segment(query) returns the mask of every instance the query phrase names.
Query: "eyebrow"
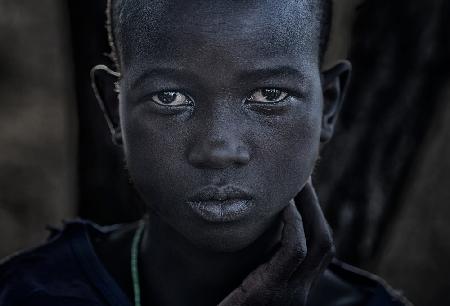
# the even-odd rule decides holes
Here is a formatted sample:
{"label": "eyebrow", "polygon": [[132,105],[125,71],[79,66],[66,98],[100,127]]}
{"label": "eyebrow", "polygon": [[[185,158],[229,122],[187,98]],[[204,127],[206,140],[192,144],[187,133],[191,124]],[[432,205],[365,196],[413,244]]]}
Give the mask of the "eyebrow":
{"label": "eyebrow", "polygon": [[132,91],[144,83],[149,79],[160,77],[162,76],[171,78],[175,80],[190,81],[194,80],[199,81],[200,79],[196,74],[188,70],[182,68],[164,67],[156,68],[147,70],[140,74],[136,79],[132,80],[130,87]]}
{"label": "eyebrow", "polygon": [[242,72],[239,76],[239,79],[252,80],[266,79],[277,78],[291,78],[297,81],[302,81],[306,79],[305,74],[301,72],[297,69],[291,66],[282,65],[284,66],[277,66],[268,68],[254,69],[256,70]]}
{"label": "eyebrow", "polygon": [[[289,78],[297,82],[306,80],[305,74],[291,66],[284,65],[267,68],[263,68],[240,72],[237,76],[238,81],[244,80],[249,81],[267,80],[279,78]],[[201,83],[201,78],[196,73],[179,67],[161,67],[159,68],[149,69],[140,74],[136,79],[132,81],[130,87],[132,91],[147,81],[148,79],[162,77],[160,76],[168,77],[175,80],[190,82],[195,81]]]}

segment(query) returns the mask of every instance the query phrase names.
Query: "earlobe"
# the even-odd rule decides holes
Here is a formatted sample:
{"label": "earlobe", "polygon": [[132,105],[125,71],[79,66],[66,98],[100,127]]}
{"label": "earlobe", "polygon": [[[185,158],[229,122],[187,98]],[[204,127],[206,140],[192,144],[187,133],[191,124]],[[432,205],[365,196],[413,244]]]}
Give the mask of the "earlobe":
{"label": "earlobe", "polygon": [[322,144],[328,142],[332,137],[338,114],[345,96],[349,84],[351,71],[351,65],[349,61],[339,61],[336,65],[322,73],[323,106],[321,140]]}
{"label": "earlobe", "polygon": [[116,85],[120,77],[120,74],[110,69],[104,65],[98,65],[91,69],[91,85],[97,100],[105,118],[112,136],[113,143],[117,145],[122,145],[122,135],[120,126],[119,111],[119,100]]}

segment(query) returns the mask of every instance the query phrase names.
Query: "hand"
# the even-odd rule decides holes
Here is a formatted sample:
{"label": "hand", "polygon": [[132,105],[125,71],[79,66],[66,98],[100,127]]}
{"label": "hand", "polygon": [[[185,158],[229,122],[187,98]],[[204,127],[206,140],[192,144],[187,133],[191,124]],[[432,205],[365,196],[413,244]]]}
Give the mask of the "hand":
{"label": "hand", "polygon": [[331,232],[320,207],[310,179],[300,194],[300,200],[297,208],[293,200],[283,212],[284,225],[280,248],[268,262],[260,266],[245,279],[242,284],[222,301],[218,306],[283,306],[288,305],[305,306],[311,286],[320,276],[331,260],[334,254],[334,247]]}

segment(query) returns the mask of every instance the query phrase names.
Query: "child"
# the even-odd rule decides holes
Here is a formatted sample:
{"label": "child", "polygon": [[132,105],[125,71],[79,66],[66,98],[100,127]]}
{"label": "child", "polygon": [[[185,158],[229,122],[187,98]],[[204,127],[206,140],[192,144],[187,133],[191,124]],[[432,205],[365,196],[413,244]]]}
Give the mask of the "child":
{"label": "child", "polygon": [[111,0],[108,26],[116,72],[101,65],[92,71],[94,86],[115,142],[123,148],[130,177],[148,208],[147,217],[139,223],[102,228],[85,221],[72,222],[43,246],[10,259],[0,267],[0,305],[115,305],[120,306],[167,305],[273,305],[404,305],[400,298],[375,277],[332,260],[333,246],[330,231],[321,211],[310,178],[321,147],[330,138],[349,78],[350,64],[343,60],[329,70],[321,73],[321,63],[328,37],[331,5],[328,0],[221,0]]}

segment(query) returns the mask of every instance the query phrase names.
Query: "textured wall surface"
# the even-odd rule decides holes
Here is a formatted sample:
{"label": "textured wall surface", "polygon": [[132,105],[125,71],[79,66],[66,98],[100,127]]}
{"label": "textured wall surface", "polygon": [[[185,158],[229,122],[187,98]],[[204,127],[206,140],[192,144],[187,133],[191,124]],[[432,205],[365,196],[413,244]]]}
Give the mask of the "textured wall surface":
{"label": "textured wall surface", "polygon": [[348,96],[342,108],[335,136],[325,149],[317,171],[318,191],[328,219],[334,230],[339,257],[346,261],[381,275],[395,287],[405,291],[405,295],[416,305],[449,305],[450,267],[448,260],[450,253],[450,228],[448,224],[450,196],[448,187],[450,182],[449,170],[450,164],[449,138],[450,124],[450,47],[448,19],[450,15],[450,2],[446,0],[411,0],[407,1],[367,0],[358,8],[351,38],[350,59],[353,65],[353,77]]}
{"label": "textured wall surface", "polygon": [[443,92],[448,91],[450,56],[448,17],[450,12],[450,2],[443,0],[424,1],[420,0],[406,1],[368,0],[359,7],[351,40],[350,59],[353,64],[353,77],[347,98],[342,108],[335,136],[323,151],[322,158],[316,173],[319,186],[319,193],[328,218],[335,231],[339,254],[342,258],[355,264],[367,267],[382,247],[381,242],[390,223],[395,222],[396,214],[403,204],[400,197],[409,191],[409,178],[416,174],[412,171],[418,156],[428,138],[427,132],[435,115],[446,101],[442,99]]}
{"label": "textured wall surface", "polygon": [[71,125],[75,120],[70,117],[73,101],[72,78],[69,49],[65,35],[66,23],[63,12],[64,8],[60,0],[42,0],[38,1],[18,0],[0,0],[0,258],[18,249],[36,244],[46,236],[44,229],[46,224],[56,224],[63,218],[71,216],[74,210],[74,177],[73,172],[75,159],[73,147],[75,136],[70,132],[75,130]]}
{"label": "textured wall surface", "polygon": [[450,305],[450,240],[450,187],[450,82],[449,89],[441,98],[444,102],[436,115],[421,154],[419,155],[417,165],[407,193],[403,197],[403,208],[396,219],[396,223],[390,229],[384,250],[381,255],[378,270],[393,286],[404,289],[407,296],[417,305]]}

